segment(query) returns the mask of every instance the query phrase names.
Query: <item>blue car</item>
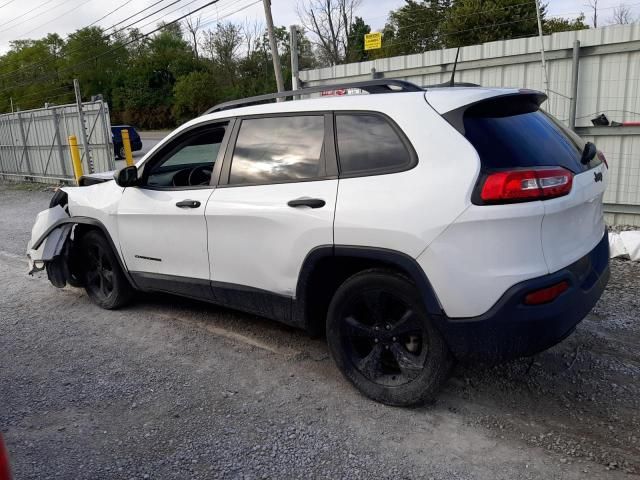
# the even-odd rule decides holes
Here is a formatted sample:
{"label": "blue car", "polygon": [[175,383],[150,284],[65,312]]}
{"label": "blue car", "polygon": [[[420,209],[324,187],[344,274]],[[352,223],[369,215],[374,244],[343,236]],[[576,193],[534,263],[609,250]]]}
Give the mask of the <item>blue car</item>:
{"label": "blue car", "polygon": [[125,153],[122,138],[122,130],[126,129],[129,134],[130,142],[132,151],[138,151],[142,149],[142,141],[134,126],[127,125],[113,125],[111,126],[115,157],[121,159],[125,159]]}

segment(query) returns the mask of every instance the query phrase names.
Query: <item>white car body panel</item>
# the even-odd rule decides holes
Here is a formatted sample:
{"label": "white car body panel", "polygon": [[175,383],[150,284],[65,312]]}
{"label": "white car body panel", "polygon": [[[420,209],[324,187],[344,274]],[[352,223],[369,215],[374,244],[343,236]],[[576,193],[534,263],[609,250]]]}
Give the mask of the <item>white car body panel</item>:
{"label": "white car body panel", "polygon": [[[605,234],[605,227],[603,211],[603,199],[607,177],[607,168],[603,164],[573,177],[572,191],[566,196],[548,200],[544,202],[545,212],[541,233],[544,255],[550,272],[555,272],[576,261],[585,255],[597,245]],[[597,182],[593,179],[596,174],[602,174],[602,180]]]}
{"label": "white car body panel", "polygon": [[339,245],[349,245],[385,248],[402,252],[415,258],[459,215],[470,205],[470,192],[481,167],[474,148],[420,97],[409,103],[393,102],[394,95],[387,95],[386,102],[376,102],[374,110],[385,113],[399,125],[412,144],[419,158],[418,163],[413,169],[398,173],[340,179],[335,224],[335,243]]}
{"label": "white car body panel", "polygon": [[101,222],[104,226],[111,237],[115,245],[119,245],[118,241],[119,237],[118,233],[117,216],[118,205],[124,189],[116,184],[114,180],[83,187],[65,187],[61,189],[68,194],[68,209],[71,216],[81,216],[93,218]]}
{"label": "white car body panel", "polygon": [[544,213],[543,201],[509,205],[482,206],[472,205],[429,246],[417,259],[430,281],[447,316],[452,317],[471,317],[483,314],[490,309],[508,288],[522,281],[548,274],[540,238],[540,231]]}
{"label": "white car body panel", "polygon": [[[325,180],[265,185],[218,188],[213,192],[206,210],[212,281],[247,286],[287,296],[294,297],[299,273],[305,257],[318,245],[333,245],[333,224],[338,180]],[[324,207],[314,209],[306,206],[290,207],[286,202],[302,197],[318,198],[326,202]]]}
{"label": "white car body panel", "polygon": [[[130,187],[125,189],[119,204],[117,213],[120,249],[128,270],[132,272],[142,272],[202,279],[210,279],[206,224],[204,214],[206,204],[214,188],[196,189],[160,190]],[[176,203],[187,199],[198,201],[202,204],[197,208],[176,207]]]}

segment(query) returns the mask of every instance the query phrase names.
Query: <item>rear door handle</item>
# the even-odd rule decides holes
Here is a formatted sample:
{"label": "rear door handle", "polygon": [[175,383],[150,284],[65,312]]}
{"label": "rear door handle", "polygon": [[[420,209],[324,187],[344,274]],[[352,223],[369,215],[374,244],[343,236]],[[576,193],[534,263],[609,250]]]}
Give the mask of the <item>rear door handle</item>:
{"label": "rear door handle", "polygon": [[288,202],[288,206],[293,207],[303,206],[307,206],[311,208],[319,208],[324,207],[326,203],[324,200],[316,198],[306,198],[305,197],[301,198],[295,199]]}
{"label": "rear door handle", "polygon": [[176,206],[182,208],[197,208],[201,205],[201,201],[187,199],[183,200],[176,203]]}

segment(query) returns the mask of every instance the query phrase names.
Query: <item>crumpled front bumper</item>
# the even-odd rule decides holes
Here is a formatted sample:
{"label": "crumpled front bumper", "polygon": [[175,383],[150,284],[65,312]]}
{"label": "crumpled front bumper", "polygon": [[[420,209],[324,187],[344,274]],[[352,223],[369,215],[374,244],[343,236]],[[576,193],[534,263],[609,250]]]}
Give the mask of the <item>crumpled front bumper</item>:
{"label": "crumpled front bumper", "polygon": [[47,232],[56,222],[69,217],[68,213],[60,205],[56,206],[40,212],[37,216],[32,231],[31,238],[27,246],[27,254],[29,265],[29,274],[44,269],[47,261],[52,261],[62,250],[73,228],[73,224],[64,224],[52,230],[40,244],[36,248],[32,248]]}

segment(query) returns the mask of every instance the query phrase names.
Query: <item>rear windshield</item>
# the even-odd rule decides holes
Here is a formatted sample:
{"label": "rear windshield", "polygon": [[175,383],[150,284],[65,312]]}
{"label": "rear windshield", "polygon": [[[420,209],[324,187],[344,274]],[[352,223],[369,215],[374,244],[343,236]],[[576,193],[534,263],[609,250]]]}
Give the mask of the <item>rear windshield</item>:
{"label": "rear windshield", "polygon": [[585,142],[578,136],[542,110],[537,110],[519,114],[503,116],[492,116],[485,113],[481,115],[465,114],[464,119],[465,136],[477,150],[484,168],[491,169],[543,166],[561,166],[575,173],[579,173],[596,165],[585,166],[581,164],[581,157]]}

